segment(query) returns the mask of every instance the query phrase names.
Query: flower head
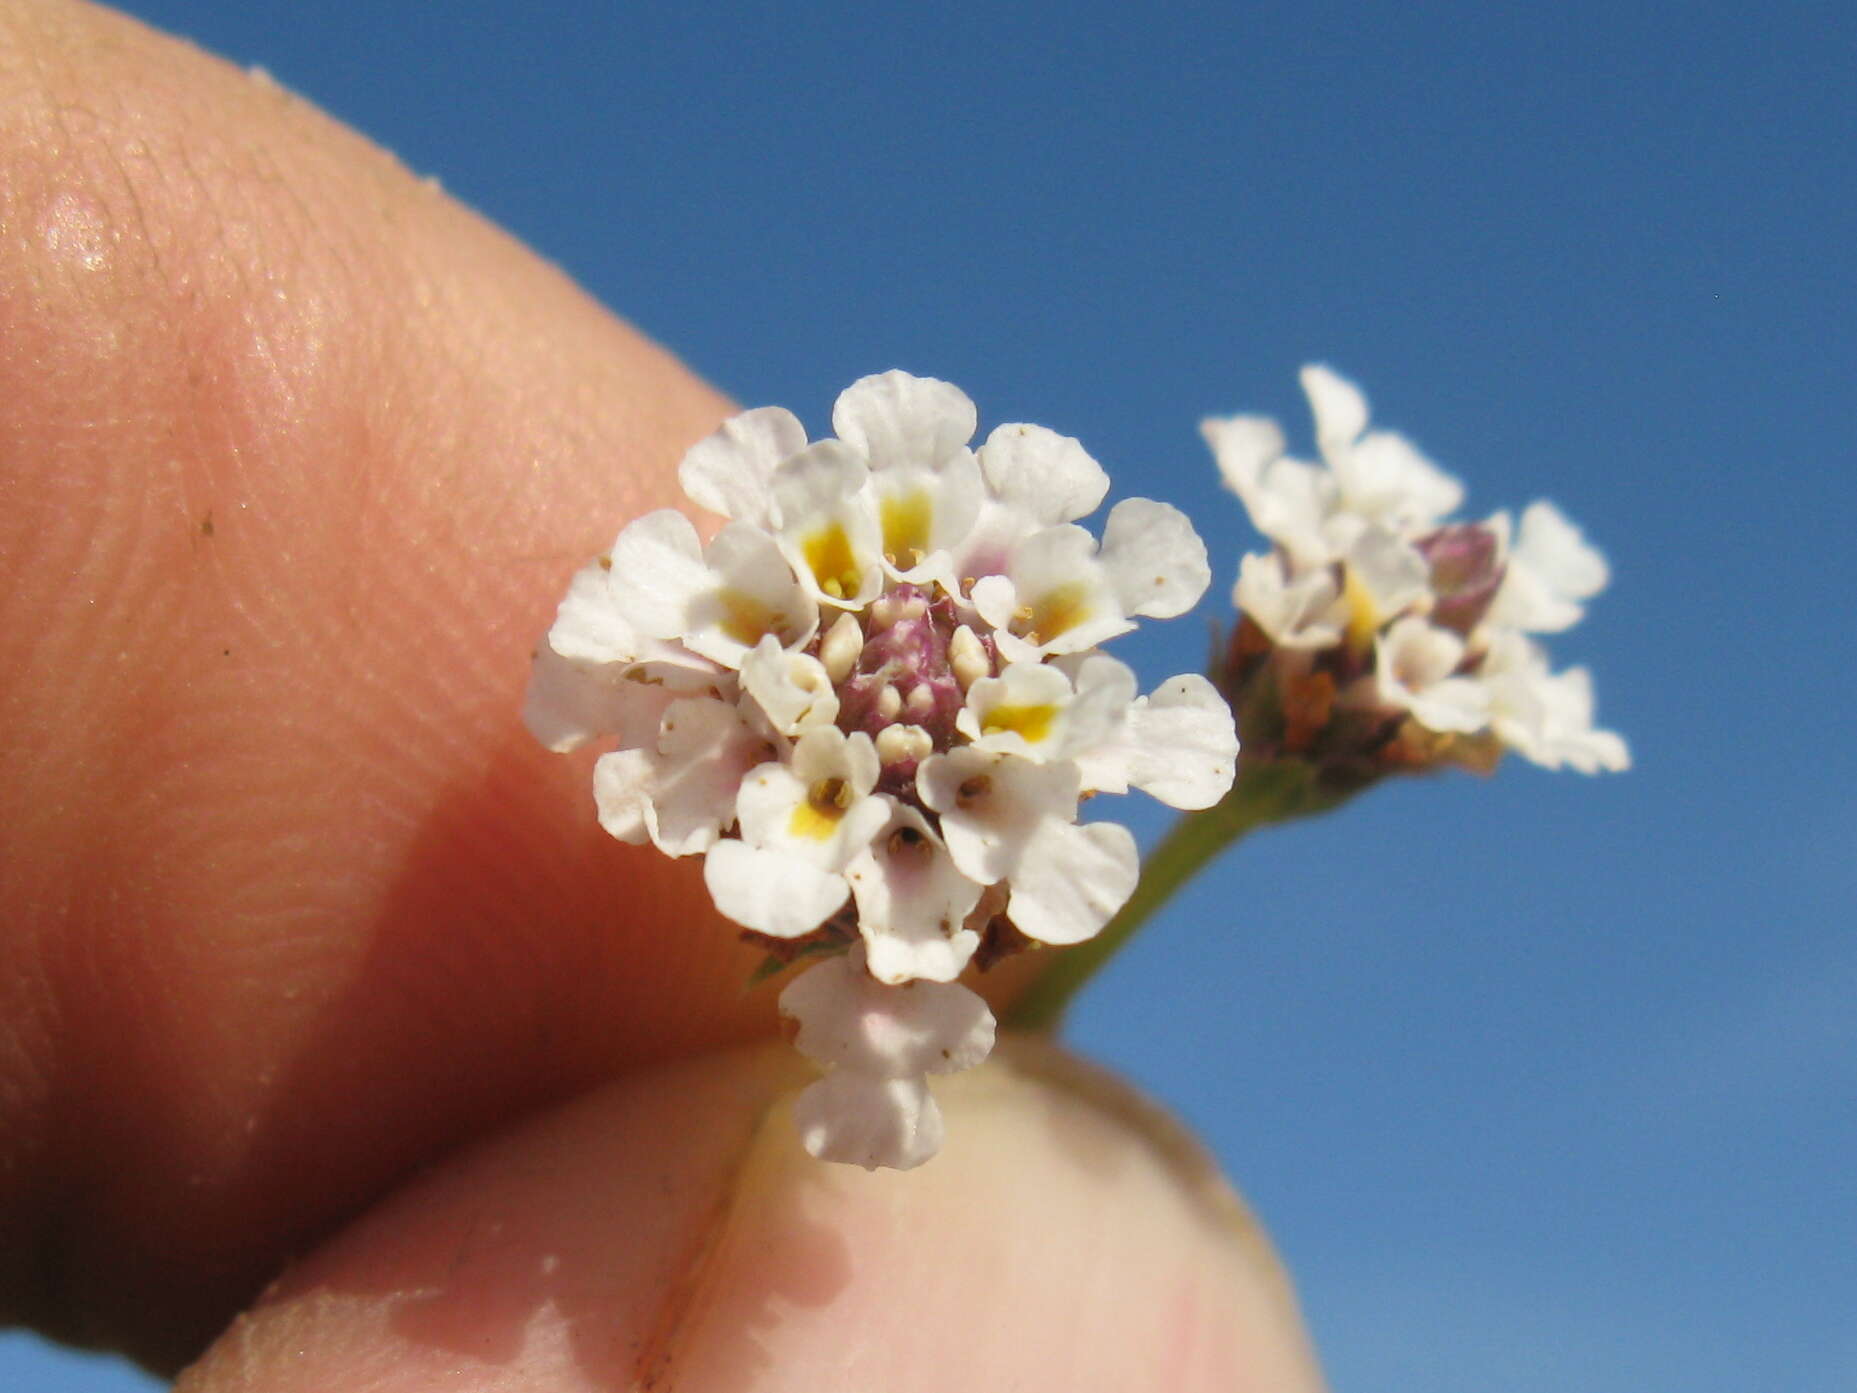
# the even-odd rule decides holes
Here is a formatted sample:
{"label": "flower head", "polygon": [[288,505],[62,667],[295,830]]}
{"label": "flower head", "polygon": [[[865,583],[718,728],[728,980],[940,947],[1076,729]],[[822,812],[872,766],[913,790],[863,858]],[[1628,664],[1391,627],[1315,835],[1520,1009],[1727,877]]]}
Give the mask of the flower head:
{"label": "flower head", "polygon": [[1220,675],[1239,715],[1248,760],[1297,759],[1317,766],[1338,793],[1389,772],[1455,762],[1486,769],[1506,748],[1550,769],[1565,764],[1586,772],[1627,768],[1628,749],[1617,734],[1594,728],[1590,679],[1582,668],[1554,674],[1542,647],[1528,635],[1568,629],[1609,579],[1605,560],[1552,504],[1541,500],[1525,509],[1518,528],[1504,512],[1477,523],[1451,520],[1463,488],[1398,434],[1369,428],[1368,404],[1357,388],[1324,366],[1308,366],[1301,377],[1315,420],[1319,463],[1292,458],[1274,421],[1248,416],[1207,420],[1202,429],[1223,474],[1273,548],[1242,558],[1233,600],[1242,615]]}
{"label": "flower head", "polygon": [[[1096,648],[1144,618],[1176,616],[1195,604],[1211,577],[1204,545],[1177,509],[1139,497],[1116,504],[1099,539],[1077,523],[1103,501],[1109,479],[1078,442],[1036,425],[1001,425],[975,450],[976,410],[953,385],[893,371],[853,383],[833,408],[834,438],[809,442],[798,420],[779,407],[743,412],[688,452],[679,473],[687,495],[725,520],[708,543],[680,512],[642,516],[573,581],[535,666],[526,719],[551,749],[611,740],[594,773],[599,820],[613,835],[678,856],[704,854],[704,878],[718,909],[756,941],[786,956],[837,954],[789,986],[782,1008],[801,1022],[801,1050],[837,1066],[800,1104],[806,1143],[819,1156],[907,1166],[932,1153],[940,1127],[916,1057],[851,1055],[818,1044],[847,1020],[915,1019],[925,1002],[978,1002],[954,981],[968,965],[1029,945],[1075,943],[1095,935],[1134,890],[1138,857],[1126,828],[1075,820],[1083,797],[1137,787],[1178,808],[1208,807],[1231,785],[1238,746],[1230,712],[1209,682],[1183,675],[1141,698],[1132,671]],[[938,1059],[974,1062],[986,1052],[974,1025]]]}

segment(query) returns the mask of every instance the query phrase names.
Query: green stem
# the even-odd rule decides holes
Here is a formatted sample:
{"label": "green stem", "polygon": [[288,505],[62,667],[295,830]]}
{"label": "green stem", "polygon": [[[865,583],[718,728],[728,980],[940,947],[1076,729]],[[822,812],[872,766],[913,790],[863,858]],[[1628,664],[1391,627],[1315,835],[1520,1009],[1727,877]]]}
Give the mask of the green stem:
{"label": "green stem", "polygon": [[1129,900],[1094,939],[1064,950],[1002,1017],[1003,1028],[1026,1031],[1053,1031],[1077,991],[1205,864],[1257,827],[1315,813],[1334,806],[1340,797],[1315,788],[1311,767],[1296,761],[1242,766],[1230,792],[1214,807],[1182,816],[1142,866],[1140,880]]}

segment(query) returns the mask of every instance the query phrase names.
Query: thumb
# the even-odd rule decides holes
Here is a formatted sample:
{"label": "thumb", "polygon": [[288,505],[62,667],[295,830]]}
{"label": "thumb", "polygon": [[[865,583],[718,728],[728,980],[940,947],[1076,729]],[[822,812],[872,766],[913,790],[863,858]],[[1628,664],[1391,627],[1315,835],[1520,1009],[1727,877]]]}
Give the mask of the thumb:
{"label": "thumb", "polygon": [[294,1270],[181,1380],[178,1393],[279,1393],[363,1386],[381,1393],[432,1387],[541,1393],[632,1388],[686,1392],[981,1389],[1301,1392],[1321,1387],[1284,1276],[1260,1232],[1196,1146],[1122,1087],[1040,1040],[1004,1040],[990,1064],[937,1086],[950,1126],[946,1150],[919,1171],[870,1173],[811,1161],[799,1148],[788,1106],[805,1075],[779,1047],[700,1058],[638,1074],[468,1154],[414,1184]]}

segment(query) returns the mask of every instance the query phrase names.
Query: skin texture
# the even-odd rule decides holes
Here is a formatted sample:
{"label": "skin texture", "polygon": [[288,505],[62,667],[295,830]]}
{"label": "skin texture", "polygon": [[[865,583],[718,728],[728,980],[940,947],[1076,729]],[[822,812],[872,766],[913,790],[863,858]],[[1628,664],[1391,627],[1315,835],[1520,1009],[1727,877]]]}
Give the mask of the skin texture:
{"label": "skin texture", "polygon": [[[418,1184],[308,1262],[193,1375],[187,1388],[425,1387],[486,1308],[478,1387],[510,1386],[533,1336],[554,1360],[521,1373],[523,1388],[627,1387],[616,1358],[574,1332],[602,1322],[661,1343],[639,1293],[686,1280],[699,1214],[785,1215],[795,1200],[823,1236],[795,1237],[810,1276],[757,1297],[758,1240],[702,1267],[709,1336],[678,1335],[679,1388],[774,1386],[838,1342],[791,1312],[895,1309],[875,1300],[916,1250],[904,1238],[1038,1199],[1046,1228],[1118,1203],[1115,1177],[1069,1152],[1125,1148],[1129,1204],[1171,1193],[1182,1217],[1159,1240],[1206,1325],[1246,1332],[1219,1357],[1275,1390],[1313,1381],[1291,1305],[1255,1238],[1204,1218],[1152,1123],[1042,1072],[1001,1068],[956,1089],[949,1117],[1050,1183],[1001,1192],[973,1150],[924,1186],[800,1165],[779,1111],[801,1076],[755,1052],[696,1057],[770,1035],[774,992],[742,989],[755,957],[709,907],[697,866],[612,842],[592,822],[588,760],[542,753],[516,723],[529,653],[573,569],[642,509],[674,503],[675,462],[730,404],[515,243],[298,98],[107,11],[49,0],[0,0],[0,828],[0,1316],[173,1370],[195,1357],[268,1280],[426,1166],[609,1080],[622,1080]],[[943,1263],[971,1280],[945,1319],[994,1321],[1007,1298],[953,1253]],[[457,1225],[494,1212],[524,1236],[495,1261],[461,1249]],[[747,1346],[724,1328],[770,1303],[786,1315]],[[583,1281],[560,1300],[535,1274],[551,1255]],[[353,1360],[353,1377],[305,1382],[285,1343],[325,1370]],[[1104,1272],[1090,1290],[1126,1302],[1133,1271]],[[405,1310],[413,1289],[440,1289],[458,1308]],[[1158,1338],[1150,1321],[1130,1329],[1138,1368]],[[1052,1143],[1050,1118],[1075,1114],[1071,1146]],[[984,984],[997,1001],[1014,988],[1008,971]]]}

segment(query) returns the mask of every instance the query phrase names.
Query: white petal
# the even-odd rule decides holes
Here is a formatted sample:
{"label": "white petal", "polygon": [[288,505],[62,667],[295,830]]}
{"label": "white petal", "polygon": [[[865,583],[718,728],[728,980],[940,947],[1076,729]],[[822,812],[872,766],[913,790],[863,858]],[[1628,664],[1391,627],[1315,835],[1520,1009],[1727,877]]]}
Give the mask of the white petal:
{"label": "white petal", "polygon": [[979,934],[962,926],[979,900],[980,887],[958,870],[941,841],[916,810],[898,804],[888,824],[878,830],[865,850],[852,859],[845,872],[858,906],[859,928],[866,946],[868,972],[879,981],[894,984],[916,979],[950,983],[958,977],[979,944]]}
{"label": "white petal", "polygon": [[867,458],[873,470],[912,466],[935,470],[967,444],[978,426],[975,404],[960,389],[947,382],[894,370],[860,379],[840,394],[833,411],[833,429],[838,438]]}
{"label": "white petal", "polygon": [[704,559],[695,528],[689,520],[673,510],[658,510],[636,520],[621,533],[612,548],[612,590],[624,618],[645,635],[666,640],[685,636],[691,604],[714,587],[714,579]]}
{"label": "white petal", "polygon": [[1071,673],[1076,694],[1066,710],[1061,744],[1054,754],[1076,764],[1082,788],[1092,792],[1126,793],[1129,762],[1134,753],[1128,744],[1131,736],[1130,716],[1137,706],[1135,673],[1121,662],[1100,652],[1058,659],[1053,665]]}
{"label": "white petal", "polygon": [[1609,579],[1609,570],[1603,555],[1586,542],[1581,531],[1550,502],[1537,499],[1523,512],[1513,556],[1543,577],[1557,591],[1573,599],[1587,599],[1604,589]]}
{"label": "white petal", "polygon": [[1200,674],[1180,674],[1168,680],[1130,714],[1128,743],[1131,751],[1127,780],[1162,802],[1179,809],[1194,810],[1213,806],[1229,791],[1234,777],[1238,743],[1232,712],[1211,682]]}
{"label": "white petal", "polygon": [[841,1069],[807,1087],[795,1102],[794,1117],[805,1151],[819,1160],[860,1165],[868,1170],[884,1167],[906,1171],[937,1155],[945,1137],[941,1113],[922,1078],[874,1078]]}
{"label": "white petal", "polygon": [[[862,849],[890,816],[890,799],[871,794],[881,768],[871,737],[860,731],[848,737],[834,726],[806,731],[793,748],[789,765],[765,762],[744,778],[736,804],[744,839],[753,844],[837,873]],[[811,802],[816,787],[838,782],[836,803],[817,809]]]}
{"label": "white petal", "polygon": [[1488,616],[1491,623],[1538,632],[1561,632],[1579,621],[1585,611],[1579,602],[1600,592],[1610,579],[1604,556],[1585,542],[1580,530],[1551,504],[1541,499],[1525,509],[1501,588]]}
{"label": "white petal", "polygon": [[1621,771],[1630,766],[1627,744],[1616,733],[1592,727],[1594,705],[1590,675],[1583,667],[1552,675],[1544,652],[1532,641],[1512,630],[1497,634],[1481,670],[1492,702],[1492,729],[1504,743],[1534,763],[1552,769],[1568,763],[1582,772]]}
{"label": "white petal", "polygon": [[895,987],[878,982],[865,969],[865,949],[861,944],[806,971],[786,987],[779,1000],[780,1012],[800,1024],[795,1046],[809,1058],[827,1067],[870,1075],[895,1077],[964,1070],[984,1060],[992,1048],[996,1023],[984,1001],[961,984],[913,981]]}
{"label": "white petal", "polygon": [[679,693],[665,685],[629,680],[625,666],[617,663],[595,666],[571,661],[545,645],[535,656],[523,711],[525,727],[548,749],[562,753],[600,736],[615,736],[621,745],[638,746],[651,742],[664,709]]}
{"label": "white petal", "polygon": [[1241,558],[1239,579],[1233,591],[1234,606],[1252,619],[1275,643],[1297,648],[1325,648],[1339,643],[1347,618],[1332,568],[1325,565],[1289,580],[1283,556],[1274,552],[1265,554],[1250,553]]}
{"label": "white petal", "polygon": [[1382,519],[1407,532],[1430,528],[1461,504],[1464,490],[1460,482],[1430,461],[1408,441],[1393,432],[1372,431],[1333,462],[1347,505],[1366,515]]}
{"label": "white petal", "polygon": [[1253,498],[1259,489],[1267,466],[1284,454],[1286,447],[1283,431],[1273,419],[1259,416],[1235,416],[1227,418],[1207,418],[1201,422],[1201,432],[1212,451],[1225,484],[1254,512]]}
{"label": "white petal", "polygon": [[1376,640],[1375,686],[1379,700],[1408,711],[1425,727],[1443,733],[1473,733],[1488,724],[1489,696],[1481,680],[1453,675],[1463,659],[1465,644],[1458,635],[1413,615],[1397,621]]}
{"label": "white petal", "polygon": [[1191,609],[1205,591],[1211,576],[1206,546],[1184,514],[1170,505],[1143,498],[1128,498],[1117,504],[1107,518],[1099,556],[1115,587],[1123,612],[1158,618],[1172,618]]}
{"label": "white petal", "polygon": [[972,587],[969,598],[981,619],[992,628],[1003,630],[1010,624],[1017,604],[1016,590],[1011,580],[1003,575],[987,575],[978,579]]}
{"label": "white petal", "polygon": [[885,566],[895,578],[915,582],[938,581],[949,594],[959,591],[953,558],[968,547],[983,503],[984,491],[977,462],[972,452],[962,448],[936,472],[915,468],[898,468],[872,475]]}
{"label": "white petal", "polygon": [[996,498],[1038,525],[1066,524],[1095,510],[1107,492],[1109,477],[1078,441],[1037,425],[1007,424],[994,429],[979,453],[982,471]]}
{"label": "white petal", "polygon": [[671,703],[665,710],[658,737],[652,791],[655,822],[652,839],[667,855],[680,856],[705,851],[735,818],[737,795],[746,774],[765,753],[764,741],[742,721],[734,705],[714,698],[685,698]]}
{"label": "white petal", "polygon": [[838,440],[819,442],[781,466],[772,483],[782,522],[779,542],[793,569],[816,599],[835,606],[858,607],[870,601],[883,587],[879,529],[871,498],[864,490],[869,471],[860,456]]}
{"label": "white petal", "polygon": [[786,651],[774,635],[766,635],[741,664],[741,687],[765,715],[775,733],[793,737],[813,728],[829,725],[837,716],[840,702],[822,662],[810,655]]}
{"label": "white petal", "polygon": [[1422,617],[1408,616],[1394,623],[1377,641],[1376,672],[1384,679],[1389,675],[1413,690],[1429,686],[1450,676],[1462,661],[1465,651],[1464,639],[1451,631],[1432,625]]}
{"label": "white petal", "polygon": [[1245,499],[1254,528],[1283,548],[1300,568],[1312,568],[1333,561],[1348,538],[1336,536],[1336,513],[1340,506],[1339,490],[1331,471],[1287,455],[1273,462],[1265,472],[1254,497]]}
{"label": "white petal", "polygon": [[631,662],[638,658],[645,639],[625,618],[611,584],[611,560],[604,564],[595,562],[581,568],[573,578],[548,635],[548,645],[563,657],[594,663]]}
{"label": "white petal", "polygon": [[679,468],[679,480],[686,494],[701,507],[738,521],[771,526],[779,520],[771,512],[770,480],[777,465],[806,447],[805,429],[792,413],[778,406],[748,410],[724,422],[716,432],[690,449]]}
{"label": "white petal", "polygon": [[1325,458],[1332,459],[1358,439],[1366,429],[1370,413],[1365,397],[1355,385],[1322,364],[1310,364],[1301,369],[1300,380],[1314,416],[1318,443]]}
{"label": "white petal", "polygon": [[1490,696],[1484,685],[1475,678],[1465,676],[1445,679],[1409,696],[1405,704],[1413,717],[1422,725],[1435,732],[1472,734],[1489,726]]}
{"label": "white petal", "polygon": [[1410,607],[1430,590],[1430,569],[1422,554],[1413,546],[1383,526],[1367,526],[1347,550],[1345,559],[1349,582],[1358,586],[1371,601],[1375,626],[1386,622]]}
{"label": "white petal", "polygon": [[736,667],[767,633],[774,634],[785,647],[797,647],[808,641],[818,626],[818,609],[805,586],[797,579],[777,543],[757,527],[731,522],[718,533],[704,553],[709,583],[689,599],[685,613],[684,645],[726,667]]}
{"label": "white petal", "polygon": [[596,761],[593,783],[600,824],[610,834],[622,842],[639,844],[648,840],[652,823],[651,796],[655,774],[654,759],[647,750],[632,749],[609,753]]}
{"label": "white petal", "polygon": [[1096,823],[1080,826],[1049,819],[1040,824],[1012,875],[1007,912],[1014,925],[1027,936],[1052,945],[1076,944],[1094,936],[1131,895],[1139,878],[1139,858],[1132,834],[1119,824]]}
{"label": "white petal", "polygon": [[923,803],[940,815],[942,834],[955,861],[965,875],[984,885],[1011,875],[1026,845],[1045,821],[1068,823],[1074,819],[1080,787],[1080,774],[1070,761],[1042,764],[963,746],[922,761],[916,781]]}
{"label": "white petal", "polygon": [[1019,545],[1012,560],[1012,578],[1018,602],[1009,629],[1036,654],[1074,654],[1135,627],[1124,615],[1107,570],[1095,559],[1096,541],[1084,528],[1064,523],[1032,534]]}
{"label": "white petal", "polygon": [[957,728],[981,749],[1038,759],[1057,754],[1063,748],[1067,710],[1074,695],[1069,677],[1055,666],[1035,662],[1008,663],[997,677],[983,677],[974,681],[967,694],[967,704],[957,715]]}
{"label": "white petal", "polygon": [[704,880],[719,912],[746,928],[778,938],[798,938],[814,931],[846,902],[850,889],[843,877],[810,863],[730,838],[714,843],[704,860]]}

